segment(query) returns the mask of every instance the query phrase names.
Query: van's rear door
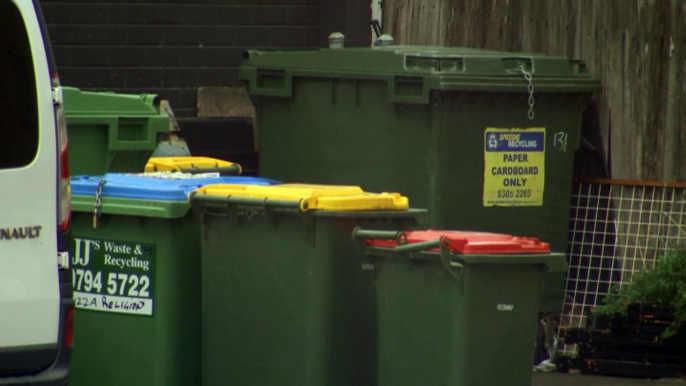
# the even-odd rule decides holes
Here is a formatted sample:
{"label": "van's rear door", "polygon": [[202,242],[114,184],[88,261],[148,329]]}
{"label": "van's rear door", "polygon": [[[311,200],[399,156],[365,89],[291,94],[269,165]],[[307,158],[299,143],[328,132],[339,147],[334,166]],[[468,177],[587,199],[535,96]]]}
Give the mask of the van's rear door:
{"label": "van's rear door", "polygon": [[32,2],[24,0],[0,0],[0,374],[39,370],[51,364],[57,353],[60,299],[59,292],[57,258],[57,140],[50,79],[46,52],[36,11]]}

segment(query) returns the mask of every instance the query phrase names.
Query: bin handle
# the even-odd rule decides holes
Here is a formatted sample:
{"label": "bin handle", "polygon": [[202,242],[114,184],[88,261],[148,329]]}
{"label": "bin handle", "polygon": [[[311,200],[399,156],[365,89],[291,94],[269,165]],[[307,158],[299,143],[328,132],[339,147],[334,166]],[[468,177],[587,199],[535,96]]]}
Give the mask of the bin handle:
{"label": "bin handle", "polygon": [[293,209],[300,210],[302,205],[302,200],[298,201],[294,200],[284,200],[260,198],[239,197],[228,195],[224,196],[201,193],[194,191],[189,194],[189,201],[194,207],[197,203],[201,202],[205,205],[212,207],[225,208],[237,205],[245,205],[255,207],[265,211],[270,208],[274,208]]}
{"label": "bin handle", "polygon": [[399,245],[392,249],[395,253],[409,253],[426,251],[432,249],[438,248],[441,246],[440,239],[435,239],[437,240],[432,240],[420,243]]}
{"label": "bin handle", "polygon": [[388,97],[389,101],[394,103],[427,104],[429,101],[429,88],[426,86],[424,77],[420,76],[390,76],[387,81],[388,83]]}
{"label": "bin handle", "polygon": [[[443,266],[453,278],[459,282],[460,286],[460,291],[463,291],[463,278],[464,262],[454,256],[446,246],[450,244],[450,239],[444,236],[436,239],[414,244],[407,244],[407,237],[404,232],[388,231],[365,230],[357,226],[353,231],[353,237],[356,239],[358,247],[363,253],[368,255],[377,254],[383,256],[387,256],[425,251],[437,248],[440,248],[440,259]],[[363,240],[370,238],[375,239],[398,240],[398,245],[393,248],[372,247],[366,244]]]}
{"label": "bin handle", "polygon": [[[169,120],[168,116],[157,115],[148,117],[133,117],[129,116],[115,117],[110,120],[108,131],[108,145],[111,150],[145,150],[154,149],[158,141],[158,135],[168,131],[169,127]],[[134,139],[121,139],[120,134],[122,126],[126,126],[128,124],[132,124],[138,126],[142,126],[142,137]],[[141,123],[144,119],[145,123]]]}
{"label": "bin handle", "polygon": [[205,167],[186,167],[188,168],[180,167],[178,171],[185,172],[189,172],[197,174],[202,173],[218,173],[223,176],[236,176],[242,174],[242,167],[238,164],[234,164],[229,166]]}
{"label": "bin handle", "polygon": [[584,59],[569,59],[569,63],[572,68],[573,72],[576,74],[586,74],[588,73],[587,66]]}
{"label": "bin handle", "polygon": [[396,240],[400,243],[405,244],[407,239],[405,233],[401,231],[391,231],[369,230],[365,230],[358,226],[353,231],[353,237],[359,239],[366,239],[371,238],[373,239]]}
{"label": "bin handle", "polygon": [[277,97],[292,97],[293,77],[290,71],[257,67],[244,69],[248,75],[247,78],[249,90],[249,94],[254,95]]}
{"label": "bin handle", "polygon": [[[413,244],[407,244],[407,237],[405,233],[401,231],[390,231],[368,230],[357,227],[353,231],[353,238],[357,239],[359,245],[365,250],[367,254],[372,254],[371,251],[385,255],[390,254],[398,254],[420,252],[441,247],[442,238]],[[393,248],[385,248],[369,246],[365,243],[363,239],[397,240],[398,244]]]}
{"label": "bin handle", "polygon": [[[440,247],[440,239],[432,240],[420,243],[412,244],[407,244],[407,237],[405,233],[401,231],[391,231],[365,230],[357,226],[353,231],[353,237],[358,240],[358,245],[366,251],[374,251],[375,253],[388,254],[398,254],[419,252]],[[396,240],[398,244],[393,248],[387,248],[373,247],[366,244],[363,239]],[[372,253],[364,252],[370,254]]]}

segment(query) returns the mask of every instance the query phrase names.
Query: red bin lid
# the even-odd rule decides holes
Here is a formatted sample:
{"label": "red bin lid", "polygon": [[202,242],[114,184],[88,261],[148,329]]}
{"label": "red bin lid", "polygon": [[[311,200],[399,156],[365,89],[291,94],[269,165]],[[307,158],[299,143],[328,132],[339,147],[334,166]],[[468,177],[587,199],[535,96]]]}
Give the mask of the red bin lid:
{"label": "red bin lid", "polygon": [[[439,239],[444,236],[444,246],[453,253],[468,254],[523,254],[521,253],[533,254],[550,253],[550,249],[549,244],[541,241],[537,238],[529,237],[516,237],[511,235],[480,232],[458,231],[425,230],[427,231],[415,231],[403,232],[407,238],[407,244],[414,244]],[[394,248],[398,244],[397,240],[366,239],[367,244],[371,246],[386,248]]]}

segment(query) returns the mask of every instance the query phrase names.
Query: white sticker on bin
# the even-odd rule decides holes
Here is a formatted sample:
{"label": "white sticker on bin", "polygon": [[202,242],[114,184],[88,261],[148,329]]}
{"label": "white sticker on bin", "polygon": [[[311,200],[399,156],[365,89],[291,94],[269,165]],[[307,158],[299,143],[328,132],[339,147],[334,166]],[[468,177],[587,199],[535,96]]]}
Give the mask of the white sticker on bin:
{"label": "white sticker on bin", "polygon": [[128,173],[127,175],[142,177],[164,179],[172,179],[176,180],[181,179],[196,179],[211,178],[220,177],[220,173],[216,172],[200,173],[195,174],[191,173],[188,173],[173,171],[169,172],[156,172],[134,173]]}

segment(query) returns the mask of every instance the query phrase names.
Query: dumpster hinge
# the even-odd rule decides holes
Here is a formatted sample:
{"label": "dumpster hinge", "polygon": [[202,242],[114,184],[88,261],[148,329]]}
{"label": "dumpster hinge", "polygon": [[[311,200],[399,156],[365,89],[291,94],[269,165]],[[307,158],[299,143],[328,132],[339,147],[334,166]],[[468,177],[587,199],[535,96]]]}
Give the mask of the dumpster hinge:
{"label": "dumpster hinge", "polygon": [[302,213],[302,216],[303,222],[308,233],[310,233],[312,246],[315,246],[315,232],[316,226],[314,217],[310,215],[307,213]]}
{"label": "dumpster hinge", "polygon": [[265,203],[264,210],[265,215],[276,231],[277,228],[278,230],[279,220],[279,216],[273,211],[269,209]]}
{"label": "dumpster hinge", "polygon": [[452,255],[448,249],[441,247],[440,258],[443,265],[450,275],[454,277],[458,282],[458,286],[461,295],[464,291],[464,266],[461,264],[453,260]]}

